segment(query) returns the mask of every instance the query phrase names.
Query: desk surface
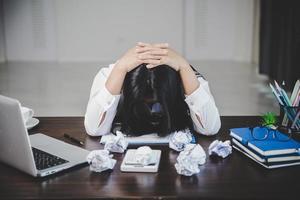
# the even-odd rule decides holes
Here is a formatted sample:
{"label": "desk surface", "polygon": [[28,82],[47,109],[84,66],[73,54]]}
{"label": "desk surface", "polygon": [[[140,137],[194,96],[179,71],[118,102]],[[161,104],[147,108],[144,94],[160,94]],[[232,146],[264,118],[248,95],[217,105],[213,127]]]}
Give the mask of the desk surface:
{"label": "desk surface", "polygon": [[[177,174],[174,166],[178,153],[171,150],[166,146],[156,146],[152,148],[162,149],[162,154],[160,167],[158,173],[122,173],[119,168],[124,154],[114,154],[114,158],[118,160],[114,170],[100,173],[96,173],[90,172],[88,165],[75,168],[49,177],[41,178],[34,178],[4,164],[0,163],[0,199],[84,199],[107,198],[160,198],[194,197],[208,199],[244,199],[269,199],[296,198],[299,194],[300,166],[278,169],[269,170],[265,169],[253,161],[238,152],[234,151],[230,157],[225,159],[209,157],[206,164],[201,167],[201,172],[191,177],[185,177]],[[85,134],[82,117],[60,117],[50,118],[51,117],[40,118],[40,124],[29,133],[33,133],[40,132],[68,142],[63,137],[63,133],[68,133],[86,142],[84,147],[89,150],[101,149],[104,147],[99,144],[99,137],[90,137]],[[222,117],[222,127],[218,135],[209,137],[203,136],[198,137],[198,141],[206,151],[211,142],[216,139],[224,140],[229,138],[229,128],[244,126],[256,125],[259,120],[257,117],[231,117]]]}

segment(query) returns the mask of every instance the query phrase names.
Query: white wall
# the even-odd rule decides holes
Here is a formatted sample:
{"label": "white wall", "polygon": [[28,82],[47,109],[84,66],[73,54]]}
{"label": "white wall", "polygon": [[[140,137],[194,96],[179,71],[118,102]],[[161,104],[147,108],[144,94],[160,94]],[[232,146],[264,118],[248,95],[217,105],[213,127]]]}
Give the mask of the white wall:
{"label": "white wall", "polygon": [[5,60],[5,40],[4,31],[4,27],[3,20],[4,22],[3,15],[3,2],[4,1],[0,0],[0,63],[3,62],[5,62],[6,58]]}
{"label": "white wall", "polygon": [[185,14],[185,26],[186,40],[185,51],[188,58],[195,60],[233,60],[251,62],[253,18],[253,1],[251,0],[246,1],[236,0],[192,0],[186,1]]}
{"label": "white wall", "polygon": [[132,0],[125,1],[119,0],[61,0],[49,1],[25,0],[21,1],[11,0],[5,2],[5,29],[7,48],[7,60],[51,60],[65,62],[88,61],[109,62],[116,60],[125,50],[134,45],[137,41],[160,42],[169,42],[173,48],[182,53],[190,60],[233,60],[251,62],[253,26],[253,0],[242,1],[238,0]]}
{"label": "white wall", "polygon": [[164,41],[168,42],[181,52],[182,46],[182,15],[181,0],[150,0],[141,0],[119,1],[114,0],[108,1],[88,0],[90,1],[57,1],[56,3],[57,21],[58,55],[60,61],[103,61],[115,59],[123,54],[125,50],[135,45],[137,41],[142,41],[157,42]]}
{"label": "white wall", "polygon": [[54,8],[54,2],[47,0],[6,0],[4,3],[4,12],[6,48],[7,61],[29,61],[52,60],[57,60],[56,51],[56,44],[55,21],[56,23]]}

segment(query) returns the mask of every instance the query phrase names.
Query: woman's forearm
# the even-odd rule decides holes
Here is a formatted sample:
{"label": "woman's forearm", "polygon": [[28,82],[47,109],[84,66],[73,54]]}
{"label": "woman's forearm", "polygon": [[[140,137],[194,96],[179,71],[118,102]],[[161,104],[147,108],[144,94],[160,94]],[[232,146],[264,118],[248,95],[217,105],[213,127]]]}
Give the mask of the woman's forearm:
{"label": "woman's forearm", "polygon": [[190,95],[191,94],[198,88],[200,84],[194,72],[188,63],[186,63],[181,66],[179,71],[183,85],[184,91],[186,95]]}
{"label": "woman's forearm", "polygon": [[119,65],[118,61],[113,68],[107,80],[106,81],[105,86],[108,91],[113,95],[117,95],[120,94],[123,84],[126,74],[127,73],[125,69],[124,71],[124,67],[119,66]]}

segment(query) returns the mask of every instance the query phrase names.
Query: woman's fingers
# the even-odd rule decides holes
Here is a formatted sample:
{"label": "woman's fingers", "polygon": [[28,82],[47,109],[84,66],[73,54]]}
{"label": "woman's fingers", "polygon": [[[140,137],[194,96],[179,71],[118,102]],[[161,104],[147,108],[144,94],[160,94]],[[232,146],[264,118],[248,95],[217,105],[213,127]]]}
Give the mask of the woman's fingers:
{"label": "woman's fingers", "polygon": [[151,51],[140,53],[137,54],[138,58],[141,58],[139,57],[144,58],[159,57],[167,56],[168,55],[168,51],[166,50],[151,50]]}
{"label": "woman's fingers", "polygon": [[156,43],[158,44],[153,44],[154,47],[165,49],[169,47],[169,44],[167,43]]}
{"label": "woman's fingers", "polygon": [[142,42],[138,42],[137,45],[138,46],[142,47],[151,46],[151,44]]}
{"label": "woman's fingers", "polygon": [[137,46],[140,47],[155,47],[165,49],[169,47],[169,44],[167,43],[158,43],[152,44],[140,42],[138,42]]}
{"label": "woman's fingers", "polygon": [[151,44],[147,43],[139,42],[136,47],[137,58],[142,62],[145,63],[147,63],[147,67],[149,68],[153,68],[162,64],[162,60],[164,60],[164,57],[168,55],[168,50],[169,44],[167,43],[163,43]]}
{"label": "woman's fingers", "polygon": [[141,54],[137,56],[139,60],[140,59],[142,60],[149,59],[153,59],[158,60],[162,58],[162,56],[160,56],[149,54]]}
{"label": "woman's fingers", "polygon": [[140,48],[136,49],[136,53],[141,54],[145,54],[145,53],[149,54],[156,55],[166,56],[168,53],[168,49],[153,48],[147,47],[143,47],[145,48]]}
{"label": "woman's fingers", "polygon": [[153,47],[136,47],[136,53],[142,53],[153,50]]}
{"label": "woman's fingers", "polygon": [[168,55],[168,50],[166,49],[152,49],[154,50],[150,50],[149,53],[150,54],[155,55],[159,55],[164,56]]}
{"label": "woman's fingers", "polygon": [[160,65],[161,64],[161,60],[148,59],[144,59],[146,60],[143,60],[143,64],[144,63],[155,65]]}
{"label": "woman's fingers", "polygon": [[167,52],[169,45],[168,43],[160,43],[152,44],[140,42],[139,41],[136,47],[136,53],[143,53],[149,51],[155,52],[153,53],[156,55],[166,55],[167,53]]}

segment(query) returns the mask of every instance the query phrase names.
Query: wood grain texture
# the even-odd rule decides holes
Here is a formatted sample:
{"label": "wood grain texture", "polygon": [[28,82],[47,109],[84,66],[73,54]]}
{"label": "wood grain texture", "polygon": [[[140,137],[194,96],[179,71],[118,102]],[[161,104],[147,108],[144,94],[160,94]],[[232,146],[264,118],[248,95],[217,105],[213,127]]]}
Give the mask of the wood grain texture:
{"label": "wood grain texture", "polygon": [[[200,173],[191,177],[185,177],[177,174],[174,166],[178,153],[170,149],[166,146],[152,146],[152,148],[161,149],[162,153],[160,168],[158,173],[121,173],[120,166],[124,154],[114,154],[114,158],[118,159],[114,170],[98,173],[90,172],[87,165],[78,167],[44,178],[34,178],[4,164],[0,163],[0,199],[108,199],[114,199],[118,198],[123,199],[172,199],[176,198],[217,199],[286,199],[298,198],[299,194],[300,167],[293,167],[271,170],[267,170],[238,152],[234,151],[231,156],[225,159],[213,157],[208,157],[207,162],[201,169]],[[100,137],[91,137],[87,135],[84,129],[82,117],[41,117],[39,125],[30,131],[30,134],[40,132],[68,142],[63,136],[63,133],[67,133],[85,142],[85,148],[89,150],[101,149],[104,147],[99,144]],[[216,139],[224,140],[229,138],[229,128],[254,125],[258,123],[258,117],[233,117],[227,116],[221,118],[222,122],[222,127],[218,135],[209,137],[203,136],[196,137],[206,151],[211,142]],[[135,148],[132,145],[128,148]]]}

